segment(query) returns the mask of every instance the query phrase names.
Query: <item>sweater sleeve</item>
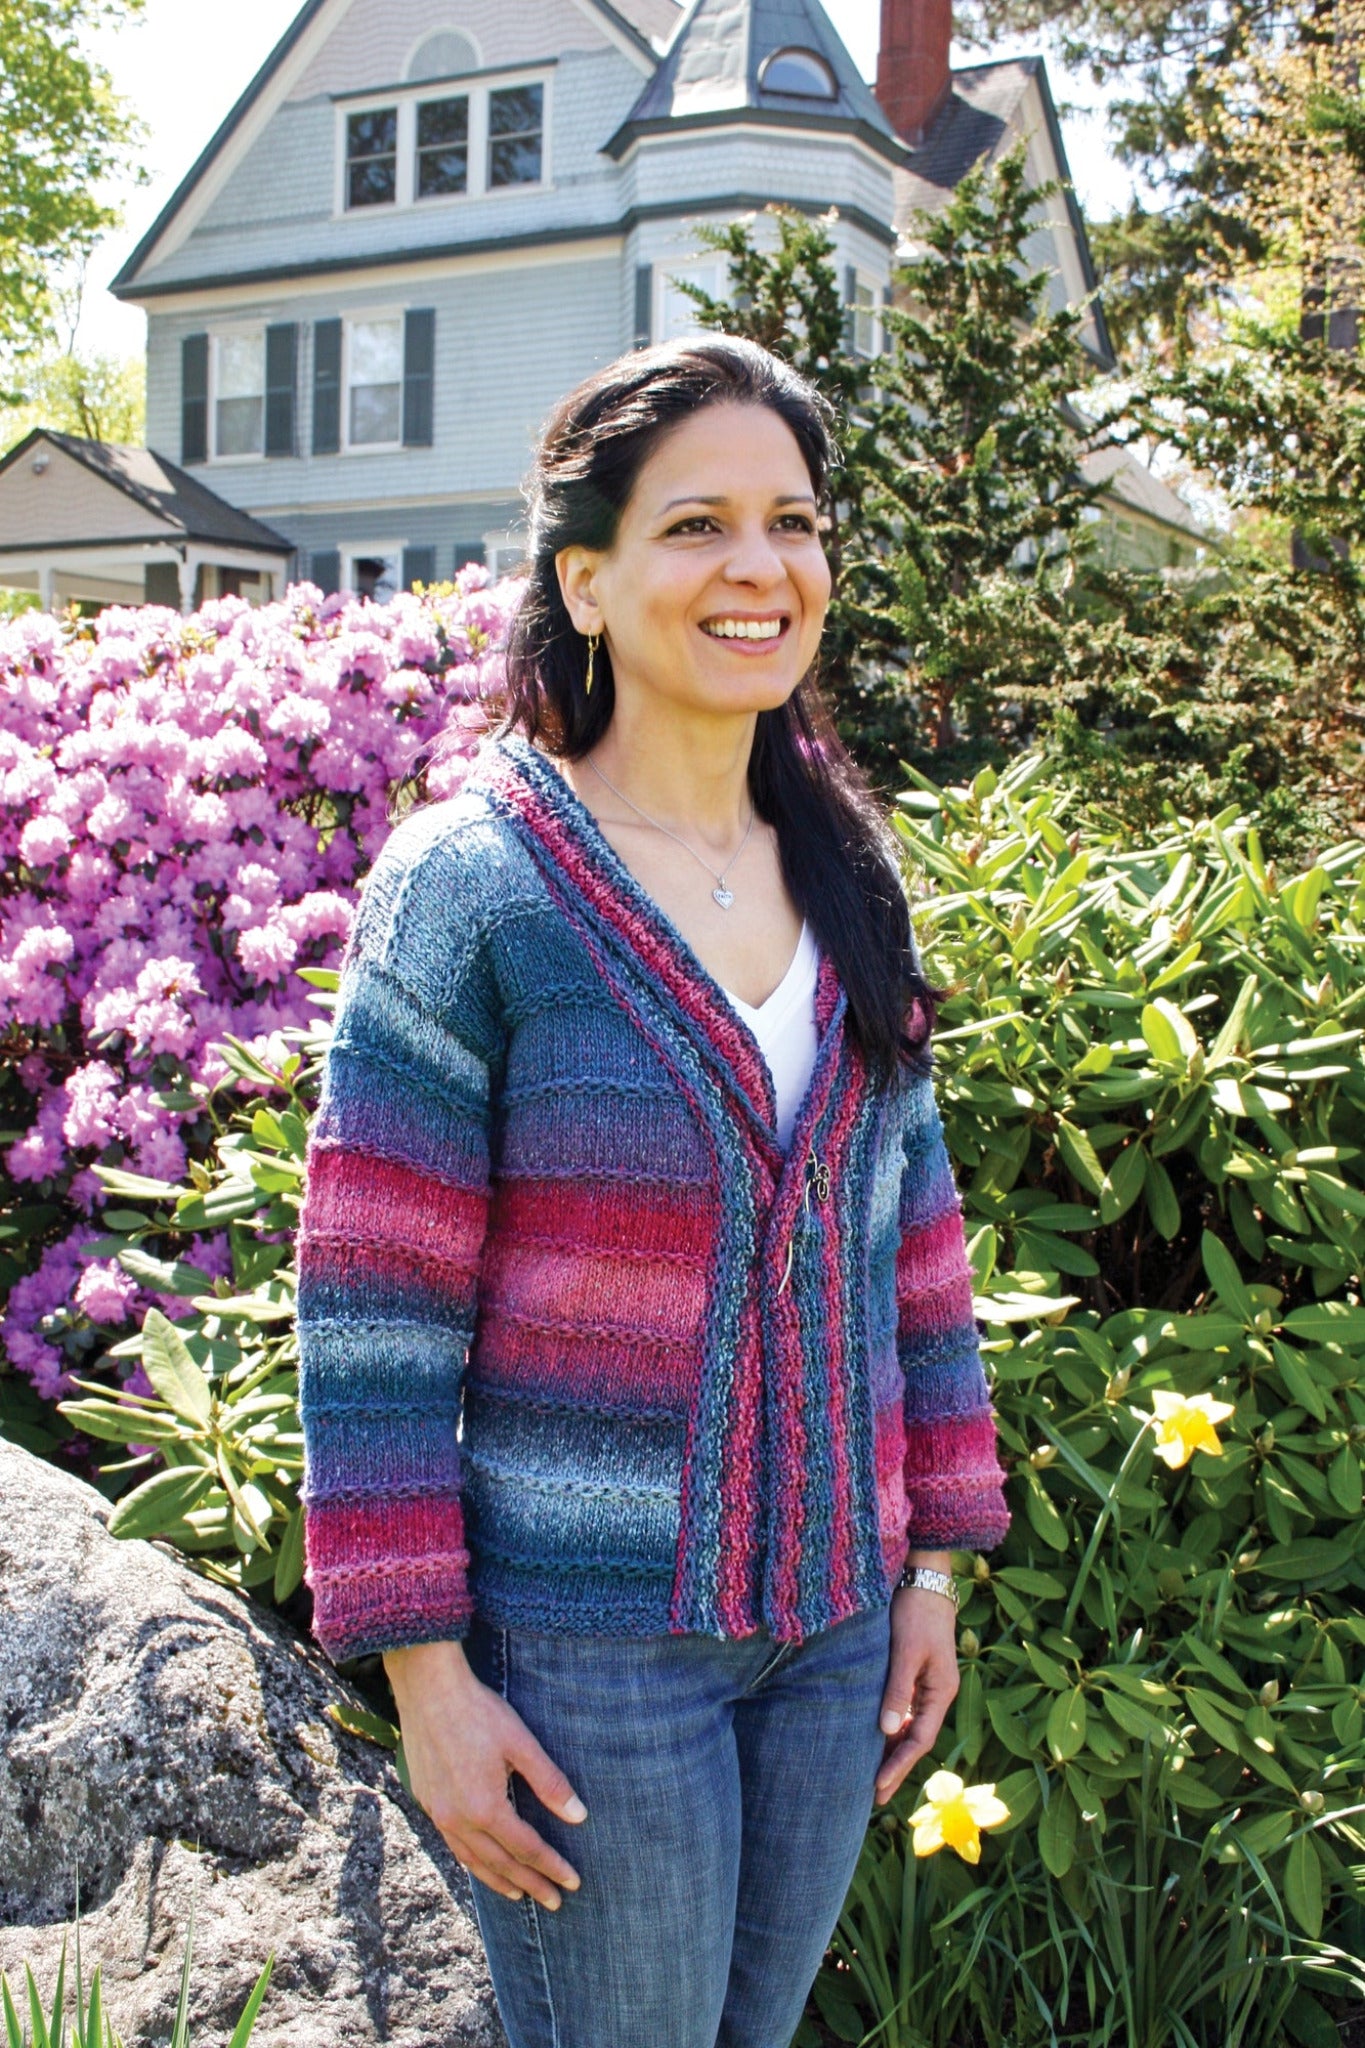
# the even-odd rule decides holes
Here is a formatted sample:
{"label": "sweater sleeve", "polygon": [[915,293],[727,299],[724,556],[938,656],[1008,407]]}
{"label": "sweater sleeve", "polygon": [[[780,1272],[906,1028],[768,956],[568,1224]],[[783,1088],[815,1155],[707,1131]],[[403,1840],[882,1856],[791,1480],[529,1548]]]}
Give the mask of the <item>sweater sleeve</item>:
{"label": "sweater sleeve", "polygon": [[905,1125],[896,1274],[898,1355],[905,1379],[906,1475],[909,1545],[920,1549],[989,1550],[1002,1542],[1011,1520],[1002,1489],[1005,1476],[997,1457],[996,1424],[979,1351],[960,1203],[930,1078],[914,1080]]}
{"label": "sweater sleeve", "polygon": [[476,947],[451,931],[438,855],[415,861],[400,826],[368,877],[340,977],[335,1023],[307,1153],[305,1194],[297,1238],[301,1416],[304,1441],[306,1570],[314,1598],[314,1633],[336,1659],[466,1634],[472,1610],[461,1489],[459,1417],[489,1196],[488,1007],[477,998]]}

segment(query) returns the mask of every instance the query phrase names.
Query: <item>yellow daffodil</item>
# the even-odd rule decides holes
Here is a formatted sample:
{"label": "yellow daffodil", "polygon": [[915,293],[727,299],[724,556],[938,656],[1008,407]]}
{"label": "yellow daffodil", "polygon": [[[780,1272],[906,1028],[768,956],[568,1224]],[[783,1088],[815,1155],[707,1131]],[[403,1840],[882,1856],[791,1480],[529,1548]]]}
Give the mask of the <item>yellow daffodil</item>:
{"label": "yellow daffodil", "polygon": [[923,1788],[924,1803],[909,1817],[913,1833],[913,1851],[916,1856],[929,1856],[947,1844],[972,1865],[980,1861],[980,1829],[999,1825],[1010,1817],[1007,1805],[996,1796],[994,1783],[968,1786],[957,1773],[941,1769],[931,1774]]}
{"label": "yellow daffodil", "polygon": [[1186,1464],[1197,1449],[1212,1455],[1221,1456],[1224,1448],[1215,1426],[1234,1414],[1234,1406],[1205,1394],[1185,1396],[1170,1390],[1155,1389],[1151,1395],[1156,1422],[1155,1445],[1157,1453],[1173,1470]]}

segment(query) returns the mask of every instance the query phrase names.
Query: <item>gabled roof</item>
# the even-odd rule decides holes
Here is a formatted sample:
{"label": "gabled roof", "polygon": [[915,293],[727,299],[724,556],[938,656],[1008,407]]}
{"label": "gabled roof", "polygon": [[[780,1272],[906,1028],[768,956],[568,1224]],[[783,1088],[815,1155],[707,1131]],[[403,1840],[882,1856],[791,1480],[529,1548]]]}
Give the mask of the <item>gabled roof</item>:
{"label": "gabled roof", "polygon": [[[819,0],[692,0],[655,73],[606,150],[619,158],[636,135],[723,124],[741,115],[747,120],[854,132],[895,163],[906,161],[906,148],[850,57]],[[786,47],[812,51],[825,62],[836,90],[827,98],[768,89],[760,80],[764,60]]]}
{"label": "gabled roof", "polygon": [[[305,0],[291,23],[113,280],[110,288],[117,296],[134,283],[138,272],[248,117],[312,25],[337,0]],[[580,0],[618,37],[625,39],[652,67],[659,62],[658,54],[645,32],[629,15],[631,0],[618,5],[611,0]]]}
{"label": "gabled roof", "polygon": [[[1071,183],[1071,174],[1044,60],[1040,56],[985,62],[952,70],[950,92],[932,121],[922,144],[909,153],[896,178],[897,226],[902,228],[914,209],[937,212],[968,171],[978,163],[1005,155],[1012,143],[1012,124],[1032,86],[1038,90],[1052,156],[1063,188],[1061,196],[1076,247],[1087,294],[1096,293],[1097,281],[1085,223]],[[1088,303],[1102,365],[1112,369],[1115,359],[1101,301],[1092,295]]]}
{"label": "gabled roof", "polygon": [[41,442],[46,442],[86,468],[159,523],[159,531],[151,537],[226,546],[277,556],[293,553],[293,543],[217,495],[191,475],[148,449],[103,443],[40,427],[33,429],[0,460],[0,478]]}

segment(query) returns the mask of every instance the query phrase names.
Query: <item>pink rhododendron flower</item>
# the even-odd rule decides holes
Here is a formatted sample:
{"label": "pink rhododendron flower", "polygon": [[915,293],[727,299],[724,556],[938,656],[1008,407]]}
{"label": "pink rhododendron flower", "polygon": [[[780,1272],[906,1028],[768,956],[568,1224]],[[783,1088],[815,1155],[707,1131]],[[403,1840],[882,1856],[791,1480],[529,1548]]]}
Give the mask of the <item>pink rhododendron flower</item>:
{"label": "pink rhododendron flower", "polygon": [[[403,594],[384,607],[299,586],[267,608],[222,599],[188,620],[168,608],[113,609],[77,629],[39,612],[0,622],[0,1021],[30,1124],[3,1154],[12,1179],[42,1187],[66,1212],[57,1236],[10,1291],[0,1332],[8,1358],[49,1399],[66,1390],[68,1369],[89,1370],[76,1339],[91,1319],[109,1330],[136,1325],[151,1300],[116,1264],[83,1256],[109,1196],[94,1167],[105,1163],[177,1184],[209,1140],[199,1098],[230,1073],[215,1046],[230,1033],[278,1073],[318,1014],[299,967],[339,964],[362,880],[392,828],[394,790],[443,744],[424,785],[433,799],[456,787],[501,683],[501,650],[521,589],[470,565],[443,596]],[[229,1242],[221,1233],[197,1241],[192,1260],[212,1275],[231,1271]]]}

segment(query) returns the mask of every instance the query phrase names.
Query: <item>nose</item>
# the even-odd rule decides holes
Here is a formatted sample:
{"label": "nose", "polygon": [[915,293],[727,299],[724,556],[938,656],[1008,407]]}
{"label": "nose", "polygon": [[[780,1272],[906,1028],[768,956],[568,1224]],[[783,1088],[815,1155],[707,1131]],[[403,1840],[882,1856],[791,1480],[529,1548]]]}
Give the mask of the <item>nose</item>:
{"label": "nose", "polygon": [[756,521],[752,526],[746,525],[737,532],[723,572],[723,581],[765,590],[785,581],[787,573],[786,566],[770,535],[765,521]]}

